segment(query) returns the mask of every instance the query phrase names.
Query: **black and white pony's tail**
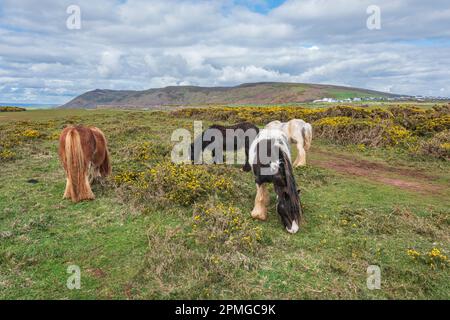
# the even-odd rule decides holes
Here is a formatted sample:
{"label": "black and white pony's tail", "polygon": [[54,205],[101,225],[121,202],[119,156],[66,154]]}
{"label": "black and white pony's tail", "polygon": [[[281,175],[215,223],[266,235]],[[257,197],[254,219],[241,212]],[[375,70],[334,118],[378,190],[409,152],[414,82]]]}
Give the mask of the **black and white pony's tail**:
{"label": "black and white pony's tail", "polygon": [[[280,149],[280,166],[279,168],[281,175],[285,180],[285,188],[283,188],[282,195],[280,196],[287,197],[285,204],[287,206],[286,210],[289,214],[291,220],[286,224],[286,228],[289,233],[296,233],[299,229],[299,225],[302,219],[302,211],[299,194],[293,171],[289,156],[284,152]],[[278,189],[276,185],[274,189]],[[290,221],[290,227],[288,226]]]}

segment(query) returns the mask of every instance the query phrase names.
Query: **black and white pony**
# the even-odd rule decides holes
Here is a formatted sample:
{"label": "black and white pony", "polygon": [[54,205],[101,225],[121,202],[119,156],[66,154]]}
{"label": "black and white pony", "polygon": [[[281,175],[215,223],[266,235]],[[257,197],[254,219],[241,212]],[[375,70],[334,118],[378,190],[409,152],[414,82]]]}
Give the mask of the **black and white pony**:
{"label": "black and white pony", "polygon": [[230,126],[214,125],[203,131],[201,135],[196,138],[190,147],[190,159],[192,163],[201,163],[201,155],[205,148],[212,150],[211,151],[214,164],[224,163],[224,151],[237,151],[244,147],[245,153],[245,162],[242,169],[247,172],[251,170],[248,160],[248,153],[251,144],[259,132],[259,128],[256,126],[248,122],[243,122],[238,124]]}
{"label": "black and white pony", "polygon": [[251,145],[249,152],[249,159],[255,179],[257,190],[254,208],[251,213],[252,217],[263,221],[267,219],[267,208],[270,198],[267,188],[268,184],[272,183],[277,196],[277,211],[286,230],[290,233],[296,233],[299,229],[300,222],[303,215],[299,195],[292,168],[288,137],[281,130],[273,129],[262,129]]}

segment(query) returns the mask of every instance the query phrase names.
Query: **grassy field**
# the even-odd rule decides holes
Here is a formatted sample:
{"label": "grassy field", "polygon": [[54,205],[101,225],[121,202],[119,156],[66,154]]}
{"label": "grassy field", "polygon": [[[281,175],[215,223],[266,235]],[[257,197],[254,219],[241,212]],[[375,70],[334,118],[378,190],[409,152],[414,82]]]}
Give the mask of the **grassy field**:
{"label": "grassy field", "polygon": [[[450,166],[448,161],[411,155],[393,148],[370,148],[359,145],[339,146],[326,139],[314,139],[307,166],[295,170],[306,218],[298,234],[291,235],[284,231],[275,212],[276,199],[273,191],[268,222],[253,221],[250,216],[255,194],[254,178],[251,173],[243,173],[238,165],[174,166],[170,164],[171,134],[176,127],[192,130],[192,118],[176,116],[167,112],[95,110],[41,110],[0,114],[0,138],[8,149],[0,163],[0,299],[150,299],[159,298],[220,299],[225,298],[238,299],[446,299],[450,298],[450,278],[448,257],[450,248]],[[62,199],[65,183],[64,173],[57,156],[58,133],[70,122],[99,126],[107,135],[112,156],[113,177],[94,186],[96,200],[74,204]],[[81,290],[69,290],[66,286],[68,265],[78,265],[81,270]],[[381,290],[369,290],[366,285],[368,265],[381,267]]]}

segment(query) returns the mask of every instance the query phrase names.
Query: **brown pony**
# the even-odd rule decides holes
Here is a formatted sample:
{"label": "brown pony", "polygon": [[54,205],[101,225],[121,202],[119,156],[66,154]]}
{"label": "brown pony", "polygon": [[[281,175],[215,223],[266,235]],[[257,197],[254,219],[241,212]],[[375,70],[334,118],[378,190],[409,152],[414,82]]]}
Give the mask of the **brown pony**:
{"label": "brown pony", "polygon": [[87,127],[79,125],[66,127],[62,132],[59,139],[59,156],[66,172],[66,186],[64,198],[70,199],[74,202],[85,200],[90,200],[95,198],[90,185],[94,178],[108,176],[111,172],[111,168],[108,149],[107,148],[107,141],[102,131],[95,127]]}

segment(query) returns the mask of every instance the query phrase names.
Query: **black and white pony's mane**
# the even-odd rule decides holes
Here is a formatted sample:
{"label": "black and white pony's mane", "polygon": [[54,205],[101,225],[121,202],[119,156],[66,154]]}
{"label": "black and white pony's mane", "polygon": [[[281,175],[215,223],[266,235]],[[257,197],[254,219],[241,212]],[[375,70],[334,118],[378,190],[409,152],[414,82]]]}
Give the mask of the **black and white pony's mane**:
{"label": "black and white pony's mane", "polygon": [[275,129],[263,129],[258,135],[251,145],[249,152],[249,162],[252,167],[258,189],[255,201],[255,207],[252,213],[253,217],[263,220],[267,217],[265,203],[268,203],[268,199],[258,199],[267,197],[266,183],[273,183],[275,192],[277,193],[277,210],[286,229],[291,233],[295,233],[298,231],[302,213],[299,197],[291,163],[291,158],[288,137],[281,130]]}

